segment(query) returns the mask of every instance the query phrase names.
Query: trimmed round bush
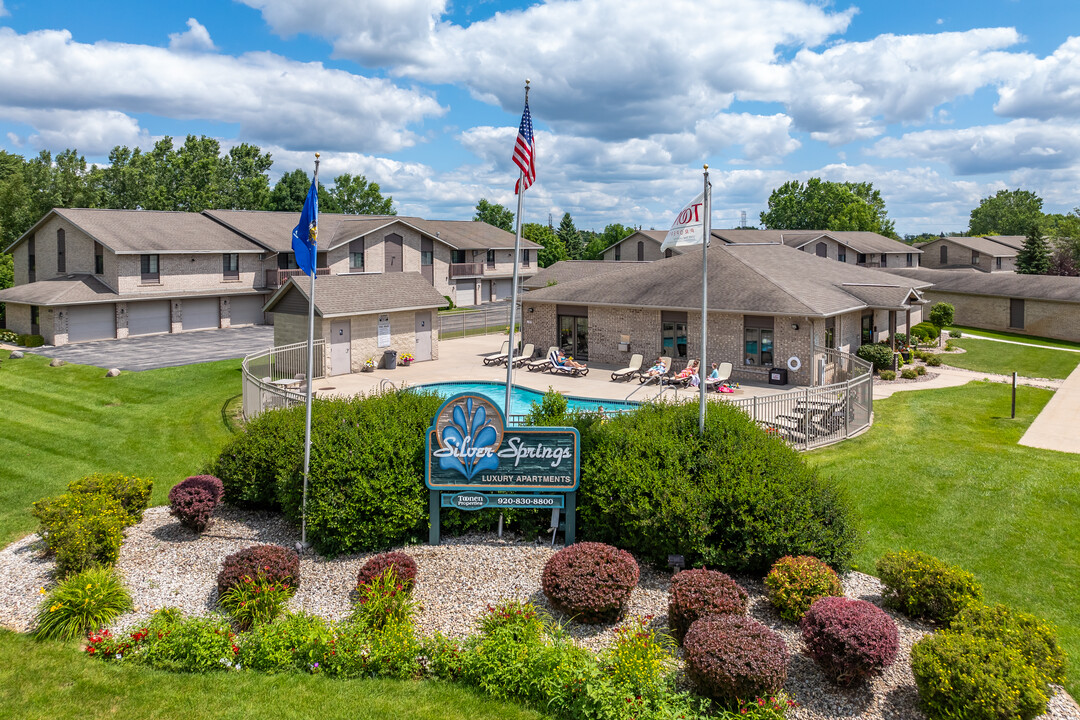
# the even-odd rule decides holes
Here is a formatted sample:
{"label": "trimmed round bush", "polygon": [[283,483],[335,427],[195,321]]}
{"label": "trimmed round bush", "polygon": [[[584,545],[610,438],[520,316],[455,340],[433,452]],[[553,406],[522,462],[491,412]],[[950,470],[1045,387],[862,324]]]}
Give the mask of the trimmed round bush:
{"label": "trimmed round bush", "polygon": [[357,587],[366,585],[385,572],[388,568],[392,568],[397,580],[406,592],[410,592],[414,586],[417,573],[417,566],[415,560],[405,553],[395,551],[379,554],[366,561],[359,571]]}
{"label": "trimmed round bush", "polygon": [[927,371],[925,366],[918,366],[914,368],[914,370],[917,376],[925,376]]}
{"label": "trimmed round bush", "polygon": [[898,636],[895,624],[890,616],[870,602],[842,597],[825,597],[812,604],[800,624],[802,635],[810,655],[827,676],[839,685],[848,685],[879,673],[894,663],[898,649]]}
{"label": "trimmed round bush", "polygon": [[969,604],[980,599],[982,594],[981,586],[972,574],[920,551],[888,552],[877,561],[878,576],[885,585],[884,601],[886,606],[897,609],[910,617],[939,621],[949,621]]}
{"label": "trimmed round bush", "polygon": [[744,616],[731,614],[700,619],[693,623],[685,636],[684,649],[687,676],[701,694],[727,704],[733,703],[738,699],[765,697],[778,691],[783,687],[787,674],[788,656],[786,644],[779,635],[755,620]]}
{"label": "trimmed round bush", "polygon": [[1028,664],[1035,668],[1042,682],[1062,684],[1065,679],[1066,656],[1058,643],[1056,629],[1050,624],[1036,617],[1001,604],[991,605],[972,602],[952,622],[950,627],[952,631],[995,639],[1020,653]]}
{"label": "trimmed round bush", "polygon": [[1048,696],[1035,668],[1024,660],[1023,655],[997,639],[974,634],[945,631],[928,635],[914,645],[911,656],[911,664],[923,711],[931,718],[962,718],[966,720],[1030,720],[1046,712]]}
{"label": "trimmed round bush", "polygon": [[816,558],[809,556],[787,557],[777,560],[764,581],[770,601],[785,620],[796,621],[802,617],[814,602],[822,598],[843,595],[843,589],[839,578],[834,570]]}
{"label": "trimmed round bush", "polygon": [[860,346],[856,352],[857,357],[871,363],[876,371],[881,371],[893,368],[893,358],[894,354],[891,347],[878,343],[869,343]]}
{"label": "trimmed round bush", "polygon": [[704,569],[692,569],[677,573],[673,578],[670,587],[669,612],[669,626],[676,641],[682,643],[689,628],[697,620],[708,617],[730,614],[741,615],[745,613],[748,605],[748,593],[730,577],[721,572]]}
{"label": "trimmed round bush", "polygon": [[904,379],[915,379],[919,376],[915,368],[904,368],[901,372],[901,377]]}
{"label": "trimmed round bush", "polygon": [[896,372],[891,370],[881,370],[879,373],[879,379],[884,380],[891,381],[896,379]]}
{"label": "trimmed round bush", "polygon": [[223,488],[220,479],[210,475],[191,476],[172,488],[169,493],[170,514],[178,518],[181,524],[197,532],[202,532],[210,522],[213,512],[223,495]]}
{"label": "trimmed round bush", "polygon": [[925,341],[937,341],[940,336],[940,328],[931,322],[925,321],[919,323],[912,327],[911,334]]}
{"label": "trimmed round bush", "polygon": [[613,622],[625,611],[631,594],[639,579],[639,567],[630,553],[607,544],[594,542],[581,542],[566,547],[551,557],[545,565],[541,577],[542,590],[553,608],[583,623],[591,624]]}
{"label": "trimmed round bush", "polygon": [[268,581],[288,583],[293,589],[298,588],[300,583],[299,556],[294,550],[276,545],[258,545],[241,550],[226,557],[222,563],[222,568],[217,577],[217,586],[219,598],[225,594],[228,590],[242,582],[244,577],[255,579],[261,575]]}
{"label": "trimmed round bush", "polygon": [[926,365],[932,367],[938,367],[943,364],[943,360],[939,354],[930,354],[926,359]]}

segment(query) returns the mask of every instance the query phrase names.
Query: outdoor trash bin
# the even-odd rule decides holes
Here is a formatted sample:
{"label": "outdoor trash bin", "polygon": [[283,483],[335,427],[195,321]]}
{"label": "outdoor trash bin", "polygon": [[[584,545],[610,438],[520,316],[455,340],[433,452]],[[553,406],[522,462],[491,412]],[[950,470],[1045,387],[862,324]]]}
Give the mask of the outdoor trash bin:
{"label": "outdoor trash bin", "polygon": [[384,352],[384,369],[396,369],[397,357],[398,354],[396,350],[388,350]]}

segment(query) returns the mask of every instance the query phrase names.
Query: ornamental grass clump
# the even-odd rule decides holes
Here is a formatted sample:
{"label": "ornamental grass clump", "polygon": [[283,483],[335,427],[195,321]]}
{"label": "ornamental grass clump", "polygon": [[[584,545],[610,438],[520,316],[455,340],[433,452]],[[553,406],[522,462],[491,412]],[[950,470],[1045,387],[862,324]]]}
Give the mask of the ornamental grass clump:
{"label": "ornamental grass clump", "polygon": [[686,634],[683,643],[687,675],[699,693],[731,707],[740,699],[763,697],[776,693],[783,687],[787,674],[788,656],[786,644],[779,635],[755,620],[744,616],[728,614],[703,618],[694,622]]}
{"label": "ornamental grass clump", "polygon": [[776,607],[783,619],[790,621],[799,621],[814,602],[824,597],[843,596],[843,589],[839,578],[834,570],[816,558],[809,556],[786,556],[775,563],[764,581],[770,602]]}
{"label": "ornamental grass clump", "polygon": [[186,478],[171,489],[169,493],[170,514],[178,518],[181,524],[198,533],[203,532],[210,522],[214,511],[223,496],[223,487],[220,479],[210,475],[200,475]]}
{"label": "ornamental grass clump", "polygon": [[938,559],[923,552],[905,551],[885,553],[877,562],[878,575],[885,586],[884,601],[886,606],[897,609],[910,617],[943,622],[948,622],[969,604],[981,598],[982,588],[973,575],[957,567],[951,566]]}
{"label": "ornamental grass clump", "polygon": [[222,561],[222,568],[217,577],[218,596],[222,598],[228,590],[237,585],[246,577],[254,580],[261,575],[267,581],[273,583],[286,583],[294,590],[298,588],[300,579],[299,555],[291,549],[276,545],[259,545],[244,549],[228,556]]}
{"label": "ornamental grass clump", "polygon": [[828,677],[839,685],[846,686],[880,673],[894,663],[898,649],[898,633],[893,619],[873,603],[843,597],[826,597],[815,602],[799,623],[808,653]]}
{"label": "ornamental grass clump", "polygon": [[578,622],[589,624],[613,622],[625,612],[631,594],[639,579],[640,573],[637,563],[630,553],[603,543],[583,542],[571,545],[559,551],[547,561],[541,575],[542,590],[554,609],[571,617]]}
{"label": "ornamental grass clump", "polygon": [[120,579],[112,569],[94,568],[70,576],[49,592],[39,607],[36,615],[34,637],[41,639],[71,640],[95,629],[105,627],[117,617],[132,608],[131,597]]}
{"label": "ornamental grass clump", "polygon": [[725,573],[703,569],[693,569],[677,573],[671,581],[669,603],[669,626],[676,641],[682,643],[689,628],[697,619],[728,614],[742,615],[746,612],[748,604],[748,593]]}
{"label": "ornamental grass clump", "polygon": [[367,584],[390,568],[396,578],[396,584],[401,586],[405,592],[411,592],[414,586],[417,574],[417,566],[415,560],[404,552],[393,551],[376,555],[365,562],[358,572],[357,590]]}

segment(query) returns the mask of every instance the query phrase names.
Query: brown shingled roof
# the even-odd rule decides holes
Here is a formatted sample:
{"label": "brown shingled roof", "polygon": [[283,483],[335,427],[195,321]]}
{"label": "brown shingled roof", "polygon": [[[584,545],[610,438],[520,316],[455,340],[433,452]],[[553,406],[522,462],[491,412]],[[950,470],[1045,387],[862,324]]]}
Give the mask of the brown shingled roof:
{"label": "brown shingled roof", "polygon": [[522,282],[522,287],[527,290],[531,290],[546,287],[553,281],[557,284],[592,277],[616,270],[622,265],[630,265],[645,264],[634,261],[629,261],[616,263],[597,260],[566,260],[559,261],[548,267],[541,269],[534,275]]}
{"label": "brown shingled roof", "polygon": [[[410,272],[391,273],[365,273],[334,275],[316,278],[315,313],[322,317],[331,317],[368,314],[419,309],[432,309],[445,306],[447,301],[420,273]],[[263,310],[274,313],[274,307],[288,294],[299,293],[306,307],[308,300],[308,277],[293,278],[272,295]]]}
{"label": "brown shingled roof", "polygon": [[932,290],[967,294],[1080,303],[1080,278],[1074,277],[1033,275],[1012,273],[990,273],[944,270],[925,268],[912,268],[893,271],[897,274],[932,283]]}

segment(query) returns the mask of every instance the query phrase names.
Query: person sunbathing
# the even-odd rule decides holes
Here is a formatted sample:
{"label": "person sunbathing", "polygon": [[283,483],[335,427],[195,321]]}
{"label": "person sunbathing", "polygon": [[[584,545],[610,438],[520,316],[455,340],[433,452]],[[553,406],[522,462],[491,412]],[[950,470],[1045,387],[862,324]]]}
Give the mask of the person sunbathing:
{"label": "person sunbathing", "polygon": [[679,372],[675,379],[680,380],[688,379],[697,373],[698,360],[695,359],[690,361],[684,369]]}
{"label": "person sunbathing", "polygon": [[570,357],[566,356],[561,350],[557,353],[556,364],[565,367],[577,369],[585,369],[586,365],[575,361]]}
{"label": "person sunbathing", "polygon": [[658,358],[655,364],[648,369],[641,374],[645,377],[658,377],[664,374],[667,369],[663,360],[663,358]]}

